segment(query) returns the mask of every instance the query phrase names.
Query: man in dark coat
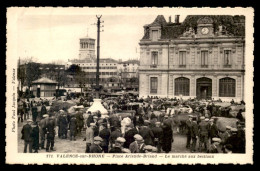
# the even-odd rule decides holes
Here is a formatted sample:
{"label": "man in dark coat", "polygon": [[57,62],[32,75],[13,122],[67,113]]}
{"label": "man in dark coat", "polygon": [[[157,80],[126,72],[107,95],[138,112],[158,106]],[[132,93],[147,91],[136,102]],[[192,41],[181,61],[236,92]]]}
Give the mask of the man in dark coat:
{"label": "man in dark coat", "polygon": [[151,145],[153,146],[154,135],[150,128],[149,127],[149,122],[150,121],[146,120],[145,119],[144,126],[142,126],[139,132],[139,134],[143,137],[145,145]]}
{"label": "man in dark coat", "polygon": [[211,142],[212,138],[217,137],[218,137],[218,130],[216,124],[214,123],[214,119],[211,119],[209,120],[210,122],[208,126],[209,134],[209,139],[212,144],[212,140]]}
{"label": "man in dark coat", "polygon": [[230,144],[231,144],[233,148],[232,152],[235,153],[245,153],[245,142],[242,137],[238,135],[238,130],[235,128],[231,128],[232,135],[228,138],[225,145]]}
{"label": "man in dark coat", "polygon": [[34,153],[38,153],[39,147],[39,129],[38,122],[34,122],[36,123],[32,126],[32,136],[33,140],[32,149],[36,150],[34,152]]}
{"label": "man in dark coat", "polygon": [[162,147],[163,151],[166,151],[164,152],[169,153],[171,150],[173,140],[174,142],[173,138],[173,134],[171,126],[170,128],[169,125],[164,125],[164,123],[162,127],[163,131],[162,143]]}
{"label": "man in dark coat", "polygon": [[205,117],[201,117],[200,120],[201,118],[201,122],[199,124],[199,151],[201,152],[204,145],[204,148],[207,152],[208,148],[208,131],[209,133],[208,127],[209,129],[208,125],[208,121],[205,120]]}
{"label": "man in dark coat", "polygon": [[49,117],[46,127],[47,135],[47,141],[46,152],[53,151],[57,151],[55,150],[54,150],[54,146],[55,130],[55,121],[52,115],[51,117]]}
{"label": "man in dark coat", "polygon": [[236,118],[240,120],[240,121],[244,121],[244,119],[242,115],[242,110],[241,108],[237,114]]}
{"label": "man in dark coat", "polygon": [[74,139],[73,140],[75,141],[76,140],[75,136],[76,136],[77,125],[77,121],[75,115],[71,116],[71,118],[69,124],[70,136],[70,140]]}
{"label": "man in dark coat", "polygon": [[42,116],[45,114],[47,114],[47,110],[45,106],[45,104],[42,104],[40,115],[40,119],[44,118]]}
{"label": "man in dark coat", "polygon": [[144,120],[141,115],[137,114],[136,114],[133,119],[133,123],[135,127],[137,125],[142,126],[144,124]]}
{"label": "man in dark coat", "polygon": [[99,136],[103,139],[100,145],[102,149],[103,149],[105,153],[108,153],[109,140],[110,136],[110,132],[108,128],[107,129],[107,125],[108,124],[104,123],[100,125],[100,129],[101,129],[99,133]]}
{"label": "man in dark coat", "polygon": [[116,127],[114,131],[112,132],[110,136],[109,141],[111,145],[111,147],[115,144],[115,140],[119,137],[122,137],[122,134],[119,128]]}
{"label": "man in dark coat", "polygon": [[31,125],[33,121],[29,119],[27,120],[27,124],[24,125],[21,132],[22,134],[22,138],[24,141],[24,153],[27,153],[27,147],[29,144],[29,153],[32,153],[32,146],[33,142],[32,133],[32,129]]}
{"label": "man in dark coat", "polygon": [[89,153],[102,153],[103,151],[102,147],[100,145],[102,141],[102,138],[98,136],[96,137],[94,137],[94,143],[90,145],[90,148]]}
{"label": "man in dark coat", "polygon": [[160,154],[161,150],[161,147],[163,135],[163,129],[161,128],[161,124],[160,122],[156,122],[155,125],[156,126],[151,129],[154,135],[154,144],[156,148],[157,146],[157,150]]}
{"label": "man in dark coat", "polygon": [[191,131],[192,119],[192,115],[189,115],[189,118],[186,122],[186,131],[187,137],[186,148],[190,148],[191,136]]}
{"label": "man in dark coat", "polygon": [[195,152],[196,150],[196,145],[198,137],[198,125],[196,119],[197,118],[193,118],[191,129],[191,133],[192,143],[191,152]]}
{"label": "man in dark coat", "polygon": [[123,153],[122,149],[123,147],[123,143],[124,145],[125,139],[122,137],[118,137],[115,141],[115,145],[110,149],[109,153]]}
{"label": "man in dark coat", "polygon": [[140,130],[139,126],[135,126],[135,127],[127,131],[126,132],[124,137],[126,141],[124,144],[124,148],[129,148],[129,145],[133,142],[135,141],[134,136],[135,135],[139,133],[139,128]]}
{"label": "man in dark coat", "polygon": [[68,123],[66,114],[62,114],[60,118],[60,123],[61,135],[62,139],[67,139],[67,133]]}
{"label": "man in dark coat", "polygon": [[37,116],[38,116],[37,107],[35,103],[33,103],[32,112],[32,116],[33,122],[36,122]]}
{"label": "man in dark coat", "polygon": [[90,123],[94,123],[93,115],[92,115],[90,111],[88,113],[89,115],[86,122],[88,128],[89,126],[90,128]]}
{"label": "man in dark coat", "polygon": [[48,115],[46,114],[47,115],[43,115],[43,120],[42,118],[39,122],[39,127],[40,139],[40,143],[41,149],[46,149],[44,148],[45,142],[45,137],[47,132],[46,131],[46,127],[48,120]]}
{"label": "man in dark coat", "polygon": [[77,124],[77,133],[81,135],[81,132],[83,128],[84,124],[83,112],[81,111],[80,111],[76,114]]}

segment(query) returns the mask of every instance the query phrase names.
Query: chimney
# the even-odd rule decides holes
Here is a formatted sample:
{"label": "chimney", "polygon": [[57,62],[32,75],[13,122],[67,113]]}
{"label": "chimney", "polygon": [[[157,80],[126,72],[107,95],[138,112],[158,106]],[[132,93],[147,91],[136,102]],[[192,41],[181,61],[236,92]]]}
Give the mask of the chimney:
{"label": "chimney", "polygon": [[171,23],[171,16],[169,16],[169,23]]}
{"label": "chimney", "polygon": [[175,23],[179,23],[179,16],[181,15],[175,15]]}

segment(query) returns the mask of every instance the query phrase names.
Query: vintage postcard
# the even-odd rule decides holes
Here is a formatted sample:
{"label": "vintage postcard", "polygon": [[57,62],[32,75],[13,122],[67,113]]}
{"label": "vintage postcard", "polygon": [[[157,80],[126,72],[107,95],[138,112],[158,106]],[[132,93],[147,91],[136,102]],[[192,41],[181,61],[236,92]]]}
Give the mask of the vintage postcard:
{"label": "vintage postcard", "polygon": [[136,8],[122,7],[118,8],[34,7],[8,7],[7,16],[6,88],[6,164],[157,164],[253,164],[253,138],[254,120],[253,87],[254,13],[254,8],[155,8]]}

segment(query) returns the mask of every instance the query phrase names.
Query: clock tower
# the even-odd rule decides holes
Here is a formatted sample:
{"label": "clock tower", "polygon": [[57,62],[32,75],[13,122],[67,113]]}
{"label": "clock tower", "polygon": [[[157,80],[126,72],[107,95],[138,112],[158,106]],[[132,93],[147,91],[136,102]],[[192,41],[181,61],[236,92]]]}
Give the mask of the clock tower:
{"label": "clock tower", "polygon": [[213,20],[209,17],[204,17],[200,18],[197,22],[198,26],[197,24],[197,36],[200,37],[213,37],[214,35]]}

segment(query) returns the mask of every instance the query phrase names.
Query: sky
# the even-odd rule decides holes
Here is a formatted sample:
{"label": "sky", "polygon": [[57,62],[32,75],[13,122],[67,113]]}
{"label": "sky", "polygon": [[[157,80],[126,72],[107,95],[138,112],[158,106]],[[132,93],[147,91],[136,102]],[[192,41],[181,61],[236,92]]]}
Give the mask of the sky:
{"label": "sky", "polygon": [[[105,22],[101,24],[105,26],[100,29],[105,31],[100,33],[100,57],[105,58],[110,57],[114,59],[120,59],[124,60],[133,59],[137,59],[140,57],[139,42],[144,34],[144,25],[152,23],[155,19],[157,15],[161,15],[161,12],[147,13],[135,14],[134,10],[125,13],[121,10],[119,13],[116,9],[114,13],[108,12],[100,12],[99,10],[91,10],[73,9],[62,10],[58,8],[57,9],[53,8],[48,10],[40,10],[27,8],[19,12],[17,16],[17,46],[18,54],[21,59],[31,57],[42,63],[50,63],[54,61],[64,61],[64,65],[69,59],[77,59],[79,52],[79,38],[87,36],[87,35],[92,38],[97,39],[97,27],[95,24],[97,21],[96,14],[101,13],[102,15],[101,21]],[[174,12],[163,16],[168,22],[170,14],[174,23]],[[184,20],[185,16],[180,16],[180,21]]]}

